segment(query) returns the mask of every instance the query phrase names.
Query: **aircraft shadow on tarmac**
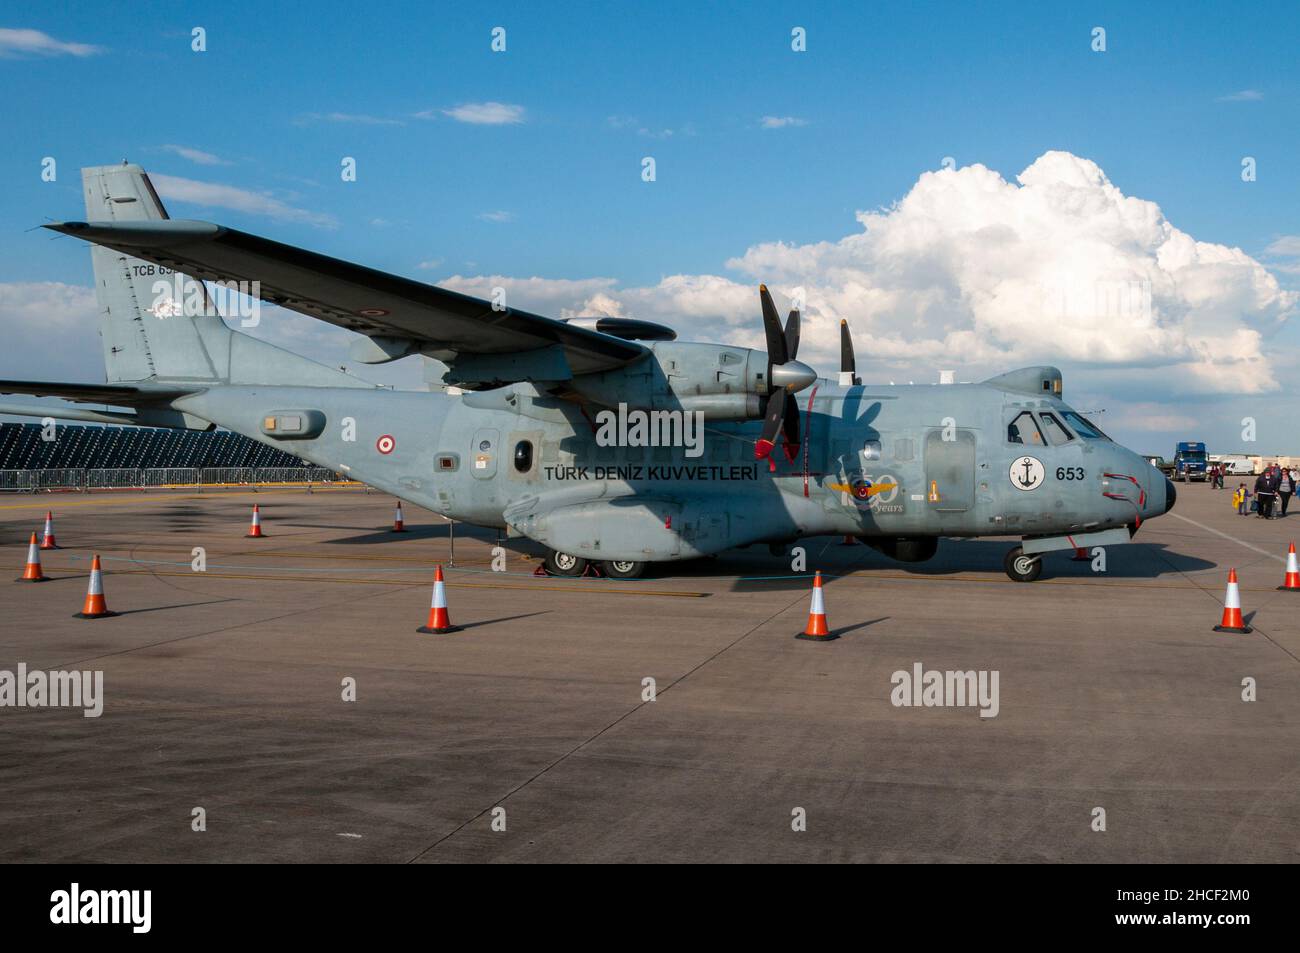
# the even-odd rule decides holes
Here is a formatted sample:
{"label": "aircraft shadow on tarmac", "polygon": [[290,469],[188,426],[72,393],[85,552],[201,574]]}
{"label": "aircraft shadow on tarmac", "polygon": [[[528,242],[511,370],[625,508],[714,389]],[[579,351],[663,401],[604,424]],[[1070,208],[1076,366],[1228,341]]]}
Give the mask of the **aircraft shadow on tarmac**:
{"label": "aircraft shadow on tarmac", "polygon": [[[821,569],[829,586],[837,575],[858,571],[890,570],[920,577],[940,577],[971,572],[994,573],[1006,581],[1002,562],[1010,547],[1007,541],[942,539],[936,557],[924,563],[900,563],[866,546],[840,546],[838,539],[824,541],[820,538],[802,542],[806,552],[807,571],[782,579],[789,570],[790,557],[771,556],[763,549],[731,551],[713,560],[699,560],[679,565],[676,575],[702,577],[737,576],[732,591],[808,588],[807,574]],[[1163,543],[1145,542],[1107,548],[1105,573],[1093,572],[1091,560],[1074,562],[1069,551],[1049,553],[1044,558],[1043,579],[1075,577],[1089,578],[1152,579],[1171,574],[1188,573],[1215,568],[1216,563],[1173,551]]]}
{"label": "aircraft shadow on tarmac", "polygon": [[[790,572],[791,555],[775,556],[763,545],[727,551],[715,557],[648,566],[645,578],[685,578],[714,579],[734,577],[733,591],[807,588],[807,575],[822,570],[828,584],[838,575],[865,570],[891,570],[917,576],[938,577],[971,572],[994,573],[1005,579],[1002,560],[1015,543],[1009,540],[941,540],[935,557],[924,563],[899,563],[864,544],[840,546],[840,537],[813,537],[800,542],[806,553],[806,572]],[[1171,550],[1160,542],[1135,542],[1106,549],[1106,573],[1093,573],[1091,560],[1074,562],[1070,550],[1046,554],[1043,578],[1086,577],[1137,579],[1152,579],[1171,574],[1190,573],[1215,568],[1216,563]],[[448,524],[407,524],[405,533],[397,534],[386,528],[330,540],[335,545],[370,545],[436,539],[444,542],[449,536]],[[502,539],[496,530],[457,523],[454,535],[457,540],[493,543],[499,540],[514,554],[525,553],[538,559],[545,555],[544,548],[526,539]],[[369,527],[291,522],[285,526],[351,530]]]}

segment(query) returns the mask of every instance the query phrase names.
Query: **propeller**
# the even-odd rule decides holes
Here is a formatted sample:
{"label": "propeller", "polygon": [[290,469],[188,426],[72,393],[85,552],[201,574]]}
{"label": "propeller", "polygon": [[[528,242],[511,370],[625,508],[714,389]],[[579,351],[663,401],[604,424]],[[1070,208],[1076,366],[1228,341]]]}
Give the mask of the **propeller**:
{"label": "propeller", "polygon": [[761,435],[755,446],[755,459],[769,459],[770,466],[775,469],[769,458],[779,431],[784,439],[784,450],[788,460],[793,461],[801,444],[798,405],[790,395],[808,386],[816,380],[816,373],[806,365],[796,360],[800,331],[800,312],[791,309],[783,329],[777,311],[766,285],[760,285],[760,299],[768,351],[767,379],[769,391]]}
{"label": "propeller", "polygon": [[856,364],[853,346],[849,329],[846,320],[842,319],[840,326],[841,355],[839,383],[843,386],[861,385],[861,378],[856,376]]}

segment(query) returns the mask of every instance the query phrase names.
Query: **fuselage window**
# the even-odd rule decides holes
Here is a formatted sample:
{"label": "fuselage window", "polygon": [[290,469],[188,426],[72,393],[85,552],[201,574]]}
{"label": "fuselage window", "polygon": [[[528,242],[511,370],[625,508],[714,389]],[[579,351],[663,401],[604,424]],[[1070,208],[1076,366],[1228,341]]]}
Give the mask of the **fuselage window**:
{"label": "fuselage window", "polygon": [[1041,413],[1040,418],[1043,430],[1052,446],[1063,445],[1073,438],[1069,432],[1052,413]]}
{"label": "fuselage window", "polygon": [[867,461],[875,461],[880,459],[881,455],[881,442],[878,440],[867,440],[864,444],[862,452],[863,459]]}
{"label": "fuselage window", "polygon": [[1007,433],[1007,443],[1042,447],[1046,445],[1042,434],[1034,420],[1033,414],[1026,411],[1016,416],[1008,426]]}
{"label": "fuselage window", "polygon": [[522,473],[531,470],[533,459],[533,446],[531,441],[525,440],[517,442],[514,452],[514,466],[517,471]]}

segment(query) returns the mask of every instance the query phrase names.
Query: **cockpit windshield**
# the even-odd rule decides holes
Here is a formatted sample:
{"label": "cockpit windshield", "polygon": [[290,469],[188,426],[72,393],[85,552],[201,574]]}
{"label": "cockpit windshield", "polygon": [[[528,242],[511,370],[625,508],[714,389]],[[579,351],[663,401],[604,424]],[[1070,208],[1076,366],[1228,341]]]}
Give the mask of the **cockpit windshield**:
{"label": "cockpit windshield", "polygon": [[1111,440],[1102,431],[1075,411],[1069,410],[1063,410],[1062,415],[1080,437],[1090,439]]}

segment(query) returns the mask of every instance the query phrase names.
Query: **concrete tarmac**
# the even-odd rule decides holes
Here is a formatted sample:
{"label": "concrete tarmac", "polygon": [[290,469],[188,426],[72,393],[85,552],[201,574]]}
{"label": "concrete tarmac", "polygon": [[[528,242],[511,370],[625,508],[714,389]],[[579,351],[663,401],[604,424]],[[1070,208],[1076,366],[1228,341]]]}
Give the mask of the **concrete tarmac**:
{"label": "concrete tarmac", "polygon": [[[935,561],[909,566],[827,537],[805,541],[809,570],[822,569],[832,642],[795,640],[808,618],[810,578],[760,547],[666,568],[641,581],[534,578],[541,550],[527,541],[508,540],[506,573],[491,571],[493,533],[457,526],[453,566],[446,521],[407,505],[405,534],[391,534],[392,498],[362,491],[109,492],[0,497],[0,670],[102,670],[103,716],[87,719],[78,708],[0,707],[0,859],[7,861],[312,861],[439,862],[532,861],[1297,862],[1300,851],[1300,593],[1280,592],[1287,540],[1300,537],[1300,511],[1273,523],[1232,513],[1228,492],[1181,484],[1174,513],[1146,523],[1132,544],[1107,550],[1105,572],[1053,553],[1038,583],[1014,584],[1000,569],[1010,540],[943,541]],[[901,707],[892,703],[893,672],[924,670],[998,672],[997,717],[971,706]],[[29,535],[52,508],[61,550],[41,554],[50,583],[17,583]],[[1228,567],[1237,568],[1251,635],[1216,634]],[[444,563],[454,635],[423,635],[435,563]],[[79,620],[92,553],[101,554],[110,620]],[[260,502],[266,539],[244,539],[252,503]],[[205,549],[206,572],[193,571],[194,547]],[[355,679],[356,701],[343,701],[345,679]],[[1243,701],[1243,680],[1253,680],[1257,700]]]}

